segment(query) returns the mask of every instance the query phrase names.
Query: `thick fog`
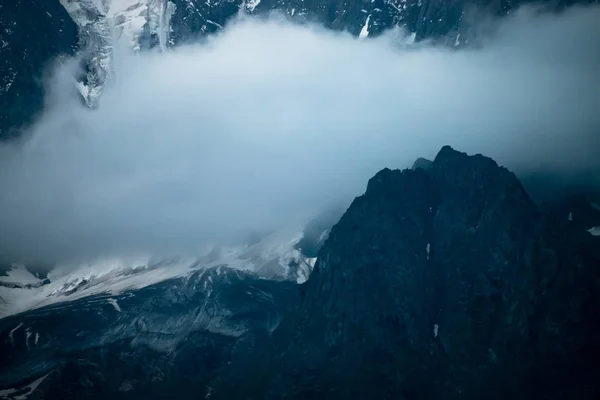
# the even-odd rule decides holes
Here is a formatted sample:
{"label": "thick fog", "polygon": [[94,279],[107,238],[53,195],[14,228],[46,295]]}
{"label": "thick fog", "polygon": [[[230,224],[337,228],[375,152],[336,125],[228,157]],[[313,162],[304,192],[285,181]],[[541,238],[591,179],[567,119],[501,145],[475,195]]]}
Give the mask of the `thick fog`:
{"label": "thick fog", "polygon": [[56,260],[146,252],[179,252],[192,254],[206,242],[240,239],[257,230],[273,229],[308,219],[333,202],[362,194],[369,177],[383,167],[406,168],[419,156],[433,158],[442,145],[449,144],[462,151],[488,155],[517,172],[551,171],[568,174],[600,169],[600,6],[553,15],[523,10],[495,26],[492,37],[480,38],[477,48],[460,50],[425,44],[402,47],[392,34],[372,40],[357,40],[348,35],[276,21],[240,20],[207,43],[178,48],[162,54],[143,54],[117,60],[115,77],[106,88],[97,110],[85,109],[73,88],[74,60],[58,68],[50,81],[51,92],[46,109],[23,143],[4,145],[0,150],[0,255],[15,260]]}

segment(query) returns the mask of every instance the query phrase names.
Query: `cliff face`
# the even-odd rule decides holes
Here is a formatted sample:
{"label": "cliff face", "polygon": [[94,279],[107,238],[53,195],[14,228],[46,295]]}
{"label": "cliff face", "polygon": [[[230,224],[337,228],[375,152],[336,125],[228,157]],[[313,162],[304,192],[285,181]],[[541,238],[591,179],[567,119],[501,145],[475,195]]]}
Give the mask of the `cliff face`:
{"label": "cliff face", "polygon": [[600,239],[564,221],[547,217],[532,202],[515,176],[487,157],[466,155],[445,146],[427,170],[422,168],[400,171],[383,170],[370,180],[366,193],[356,199],[332,231],[319,254],[316,268],[303,290],[303,303],[286,317],[268,345],[241,361],[269,360],[261,370],[241,379],[238,369],[222,379],[228,384],[219,393],[230,398],[341,398],[470,399],[589,398],[600,393],[598,369],[593,366],[600,350],[598,335],[594,333],[600,323],[599,297]]}
{"label": "cliff face", "polygon": [[20,0],[2,1],[0,8],[0,139],[18,135],[17,128],[29,122],[43,107],[44,74],[55,58],[62,55],[72,55],[77,49],[78,38],[76,26],[58,0],[50,1]]}

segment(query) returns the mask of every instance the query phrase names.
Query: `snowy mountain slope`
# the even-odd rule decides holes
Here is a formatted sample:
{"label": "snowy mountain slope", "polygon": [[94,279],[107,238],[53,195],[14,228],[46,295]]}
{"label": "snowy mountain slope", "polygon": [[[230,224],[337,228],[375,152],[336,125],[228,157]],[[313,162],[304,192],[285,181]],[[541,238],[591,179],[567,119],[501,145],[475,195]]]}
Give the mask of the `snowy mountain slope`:
{"label": "snowy mountain slope", "polygon": [[43,76],[46,70],[57,57],[74,55],[77,49],[77,28],[58,1],[14,0],[0,2],[0,139],[18,136],[20,127],[30,122],[31,117],[37,114],[43,106]]}
{"label": "snowy mountain slope", "polygon": [[235,246],[214,246],[208,249],[198,258],[157,259],[150,256],[99,260],[93,262],[74,265],[65,264],[57,266],[48,273],[47,277],[38,278],[21,266],[16,265],[0,278],[0,318],[58,303],[72,301],[95,295],[106,294],[114,296],[129,290],[140,289],[172,278],[183,277],[205,269],[219,266],[233,268],[240,271],[251,271],[264,278],[275,280],[287,280],[299,283],[306,281],[317,258],[307,258],[295,247],[303,237],[300,230],[290,230],[272,233],[249,245]]}
{"label": "snowy mountain slope", "polygon": [[[288,307],[296,303],[299,291],[294,283],[265,280],[253,273],[220,266],[194,271],[186,277],[174,278],[139,289],[130,290],[116,296],[106,295],[91,296],[70,302],[57,304],[0,320],[0,398],[9,399],[16,395],[30,395],[36,387],[47,399],[64,398],[70,393],[76,393],[78,399],[88,398],[83,394],[91,385],[96,399],[99,392],[97,385],[111,388],[114,392],[143,391],[148,385],[156,390],[170,390],[173,395],[183,386],[195,393],[202,393],[215,370],[228,362],[231,353],[257,335],[269,334],[277,327]],[[68,371],[73,367],[80,372],[87,371],[91,373],[88,379],[70,375]],[[42,377],[43,385],[30,388]],[[167,398],[151,392],[150,398]],[[72,388],[82,383],[84,387]]]}
{"label": "snowy mountain slope", "polygon": [[266,15],[274,12],[300,23],[307,21],[320,23],[330,29],[347,31],[356,36],[364,38],[376,36],[387,30],[400,27],[410,34],[410,41],[431,38],[451,46],[464,46],[469,40],[469,15],[474,6],[496,15],[505,15],[521,5],[532,2],[548,4],[559,9],[575,3],[596,3],[600,0],[560,0],[556,1],[504,0],[460,0],[449,2],[438,0],[371,0],[367,1],[295,0],[56,0],[41,2],[30,0],[16,0],[2,3],[0,11],[0,106],[4,110],[0,115],[0,138],[19,135],[18,127],[30,122],[43,107],[43,71],[58,55],[78,52],[84,58],[85,76],[79,78],[78,88],[85,102],[92,107],[96,105],[106,82],[115,72],[114,58],[122,51],[136,51],[155,48],[165,49],[183,43],[197,40],[223,29],[236,15]]}
{"label": "snowy mountain slope", "polygon": [[159,45],[161,49],[166,49],[169,40],[170,24],[170,18],[174,10],[174,4],[167,0],[59,0],[78,27],[80,49],[85,55],[87,70],[86,78],[78,84],[78,88],[83,98],[90,107],[96,106],[106,81],[114,74],[114,56],[120,51],[131,51],[136,52],[143,48],[149,48]]}

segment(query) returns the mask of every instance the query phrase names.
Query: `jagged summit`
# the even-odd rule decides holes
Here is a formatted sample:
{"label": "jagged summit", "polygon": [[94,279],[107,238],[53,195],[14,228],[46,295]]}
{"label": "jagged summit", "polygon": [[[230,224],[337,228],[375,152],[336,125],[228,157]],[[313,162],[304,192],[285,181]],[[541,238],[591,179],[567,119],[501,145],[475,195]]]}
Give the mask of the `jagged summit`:
{"label": "jagged summit", "polygon": [[305,286],[302,304],[287,316],[260,357],[271,361],[258,376],[238,379],[239,369],[223,378],[222,398],[321,398],[472,399],[589,398],[600,393],[599,374],[594,366],[600,343],[593,330],[600,322],[600,312],[595,310],[600,291],[600,257],[591,241],[593,236],[552,224],[530,199],[515,175],[483,155],[469,156],[446,146],[439,153],[428,170],[382,170],[371,179],[365,194],[356,198],[329,236],[320,252],[315,270]]}
{"label": "jagged summit", "polygon": [[[370,180],[365,194],[356,198],[331,231],[326,223],[335,211],[314,220],[306,241],[288,243],[296,254],[307,251],[316,252],[317,262],[307,282],[300,285],[230,268],[219,261],[217,250],[207,256],[210,265],[164,280],[119,292],[111,289],[29,311],[0,320],[0,349],[4,357],[0,363],[0,391],[12,397],[23,394],[46,399],[141,399],[175,397],[182,399],[462,399],[591,399],[600,394],[600,374],[596,365],[600,352],[600,337],[595,333],[600,322],[600,238],[563,216],[558,219],[536,206],[514,174],[483,155],[470,156],[445,146],[427,168],[380,171]],[[241,260],[271,260],[279,251],[260,258],[260,241],[241,253]],[[76,296],[94,282],[89,280],[67,295]],[[4,279],[12,278],[17,271],[12,269]]]}

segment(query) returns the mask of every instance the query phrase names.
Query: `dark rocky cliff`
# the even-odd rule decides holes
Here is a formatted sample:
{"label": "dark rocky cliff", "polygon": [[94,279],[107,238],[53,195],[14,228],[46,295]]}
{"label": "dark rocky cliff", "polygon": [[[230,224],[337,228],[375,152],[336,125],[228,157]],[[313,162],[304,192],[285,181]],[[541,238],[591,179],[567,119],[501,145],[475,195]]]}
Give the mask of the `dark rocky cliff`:
{"label": "dark rocky cliff", "polygon": [[77,48],[78,39],[76,26],[58,0],[39,1],[33,0],[11,0],[0,2],[0,139],[20,134],[17,128],[29,122],[42,108],[44,96],[43,78],[47,68],[59,55],[73,55]]}
{"label": "dark rocky cliff", "polygon": [[[242,358],[222,378],[218,393],[224,398],[299,398],[482,399],[591,399],[600,394],[600,368],[596,365],[600,350],[600,337],[595,333],[600,325],[600,239],[562,219],[557,220],[540,212],[514,175],[487,157],[466,155],[444,146],[428,170],[381,171],[370,180],[366,193],[354,200],[321,249],[315,270],[303,288],[302,305],[288,314],[267,346]],[[262,367],[251,374],[241,372],[240,367],[261,360]]]}

